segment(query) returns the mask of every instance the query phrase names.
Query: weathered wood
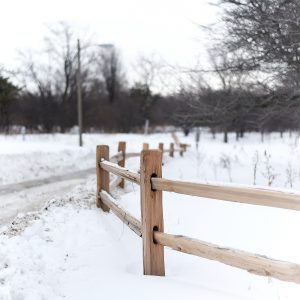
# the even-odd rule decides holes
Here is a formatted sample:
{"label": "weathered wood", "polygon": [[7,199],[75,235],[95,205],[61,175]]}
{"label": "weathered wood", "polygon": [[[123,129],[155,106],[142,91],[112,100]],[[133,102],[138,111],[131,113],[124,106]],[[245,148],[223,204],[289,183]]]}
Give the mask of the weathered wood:
{"label": "weathered wood", "polygon": [[163,151],[162,152],[163,154],[164,150],[164,144],[163,143],[159,143],[159,150]]}
{"label": "weathered wood", "polygon": [[147,143],[143,143],[143,150],[148,150],[149,148],[149,144]]}
{"label": "weathered wood", "polygon": [[97,207],[99,207],[103,209],[101,210],[108,212],[109,208],[102,202],[100,197],[99,196],[99,192],[102,190],[109,192],[109,173],[101,167],[100,162],[100,161],[104,159],[107,160],[109,159],[109,147],[106,145],[98,145],[96,148],[96,164],[97,184],[97,190],[96,203]]}
{"label": "weathered wood", "polygon": [[187,237],[158,232],[154,232],[154,241],[161,245],[169,247],[177,251],[198,256],[223,263],[231,266],[246,270],[251,273],[264,276],[270,276],[285,281],[300,283],[300,265],[283,261],[276,260],[259,255],[231,248],[225,248],[209,243]]}
{"label": "weathered wood", "polygon": [[174,157],[174,143],[170,143],[169,154],[170,157]]}
{"label": "weathered wood", "polygon": [[111,209],[112,212],[124,223],[139,236],[141,237],[142,236],[141,231],[141,222],[134,217],[128,212],[125,210],[121,208],[115,203],[115,199],[109,194],[105,191],[100,191],[100,196],[104,204]]}
{"label": "weathered wood", "polygon": [[158,190],[165,191],[194,196],[240,203],[272,207],[296,210],[300,211],[300,195],[296,194],[280,192],[280,191],[267,190],[255,188],[232,187],[208,184],[204,184],[180,181],[170,180],[158,178],[152,178],[151,180],[153,188]]}
{"label": "weathered wood", "polygon": [[133,171],[126,168],[121,167],[116,164],[112,163],[108,161],[104,160],[105,161],[101,161],[100,164],[101,168],[118,176],[135,183],[139,184],[140,182],[140,175],[137,173]]}
{"label": "weathered wood", "polygon": [[[121,167],[125,167],[125,163],[126,147],[126,142],[119,142],[118,147],[118,151],[122,152],[123,159],[118,162],[118,165]],[[122,179],[119,185],[120,188],[124,188],[124,179]]]}
{"label": "weathered wood", "polygon": [[159,150],[144,150],[141,154],[141,179],[140,183],[141,199],[142,232],[143,240],[143,255],[144,275],[154,275],[163,276],[165,275],[164,260],[164,247],[153,242],[153,232],[156,231],[164,232],[163,223],[162,192],[153,190],[151,186],[151,177],[162,177],[162,152]]}
{"label": "weathered wood", "polygon": [[119,187],[119,185],[123,179],[121,177],[117,177],[112,181],[110,183],[110,187],[109,185],[110,191],[117,187],[118,185]]}

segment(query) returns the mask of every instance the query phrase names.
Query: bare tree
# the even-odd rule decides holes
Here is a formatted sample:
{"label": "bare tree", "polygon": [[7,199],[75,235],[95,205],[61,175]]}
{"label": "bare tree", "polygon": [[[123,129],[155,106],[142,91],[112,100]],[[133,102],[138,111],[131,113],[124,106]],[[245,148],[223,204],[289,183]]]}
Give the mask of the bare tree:
{"label": "bare tree", "polygon": [[142,55],[139,56],[135,65],[135,69],[137,77],[137,80],[133,89],[134,93],[139,95],[143,103],[141,107],[141,113],[145,123],[145,132],[147,135],[148,131],[149,121],[151,109],[158,98],[158,93],[155,93],[155,88],[158,88],[158,81],[162,81],[160,82],[163,83],[163,76],[162,76],[163,65],[160,59],[153,52],[150,56]]}
{"label": "bare tree", "polygon": [[[237,72],[232,70],[232,61],[225,52],[219,50],[210,53],[212,69],[216,79],[219,79],[218,83],[214,82],[214,88],[203,79],[202,72],[198,73],[193,72],[191,78],[194,84],[189,85],[187,89],[182,89],[182,98],[189,107],[184,114],[184,118],[183,122],[187,122],[196,126],[208,126],[212,129],[213,133],[217,130],[223,131],[224,135],[224,142],[228,143],[228,131],[235,130],[237,134],[237,138],[244,135],[243,133],[249,125],[249,116],[254,104],[251,93],[246,84],[244,78],[244,72]],[[182,115],[182,111],[179,113]]]}
{"label": "bare tree", "polygon": [[222,41],[223,45],[228,51],[238,53],[242,56],[247,65],[242,66],[251,69],[271,69],[277,72],[284,72],[288,69],[293,70],[299,73],[300,69],[300,54],[299,50],[300,36],[300,24],[299,20],[300,4],[299,0],[219,0],[225,7],[223,20],[225,24],[227,33]]}
{"label": "bare tree", "polygon": [[114,45],[106,44],[108,45],[101,45],[100,54],[98,60],[98,69],[105,84],[106,90],[108,97],[110,103],[113,103],[116,99],[117,95],[122,89],[125,84],[125,75],[122,66],[119,52]]}
{"label": "bare tree", "polygon": [[[22,53],[22,73],[24,76],[24,80],[30,92],[37,92],[41,102],[44,104],[44,108],[40,112],[40,124],[44,126],[47,131],[51,131],[53,126],[58,126],[64,131],[77,123],[76,114],[76,86],[77,56],[77,37],[72,27],[68,23],[60,22],[48,27],[48,32],[44,40],[45,42],[43,50],[33,54],[30,52],[26,53]],[[82,81],[84,82],[87,76],[87,66],[83,64]],[[82,53],[84,63],[85,61],[85,52]],[[83,40],[83,48],[87,45]]]}

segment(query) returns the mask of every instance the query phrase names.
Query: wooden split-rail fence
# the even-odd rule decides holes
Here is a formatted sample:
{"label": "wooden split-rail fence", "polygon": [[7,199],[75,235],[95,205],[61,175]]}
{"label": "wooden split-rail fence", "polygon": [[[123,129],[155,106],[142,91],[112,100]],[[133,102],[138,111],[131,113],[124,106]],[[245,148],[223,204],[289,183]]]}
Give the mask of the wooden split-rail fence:
{"label": "wooden split-rail fence", "polygon": [[[188,145],[180,144],[177,150],[172,142],[168,150],[164,150],[163,144],[159,143],[159,149],[149,150],[149,145],[144,143],[142,153],[126,153],[126,142],[120,142],[117,154],[110,158],[108,145],[98,145],[96,151],[97,193],[97,206],[106,212],[111,211],[134,232],[143,239],[143,265],[144,275],[165,276],[164,251],[165,246],[177,251],[202,257],[242,269],[254,274],[273,277],[285,281],[300,283],[300,265],[293,263],[272,259],[268,257],[231,248],[224,247],[188,237],[164,233],[163,210],[163,191],[213,199],[293,210],[300,211],[300,195],[277,191],[252,188],[235,187],[170,180],[162,178],[162,162],[163,154],[168,152],[170,157],[174,157],[174,152],[178,151],[182,157]],[[140,185],[141,215],[141,221],[119,206],[109,192],[113,188],[117,186],[124,187],[124,179]],[[125,168],[125,158],[140,156],[140,170],[136,172]],[[109,173],[115,174],[118,178],[110,183]]]}

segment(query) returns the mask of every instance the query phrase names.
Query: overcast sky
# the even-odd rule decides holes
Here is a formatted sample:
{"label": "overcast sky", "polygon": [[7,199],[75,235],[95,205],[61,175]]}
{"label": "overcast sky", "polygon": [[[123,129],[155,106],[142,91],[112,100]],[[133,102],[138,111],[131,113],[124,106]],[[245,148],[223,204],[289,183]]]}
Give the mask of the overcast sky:
{"label": "overcast sky", "polygon": [[197,23],[204,25],[215,22],[217,18],[217,8],[210,5],[208,0],[154,0],[150,1],[140,0],[53,0],[0,0],[1,7],[0,20],[1,45],[0,50],[0,63],[9,68],[14,68],[17,64],[17,51],[27,49],[41,49],[44,37],[47,31],[47,25],[61,21],[65,21],[87,30],[93,34],[93,40],[99,43],[112,43],[121,49],[123,59],[128,63],[133,62],[138,53],[149,53],[156,52],[172,64],[176,63],[185,66],[191,66],[199,54],[203,61],[206,59],[204,53],[208,41],[204,39],[201,30],[197,27]]}

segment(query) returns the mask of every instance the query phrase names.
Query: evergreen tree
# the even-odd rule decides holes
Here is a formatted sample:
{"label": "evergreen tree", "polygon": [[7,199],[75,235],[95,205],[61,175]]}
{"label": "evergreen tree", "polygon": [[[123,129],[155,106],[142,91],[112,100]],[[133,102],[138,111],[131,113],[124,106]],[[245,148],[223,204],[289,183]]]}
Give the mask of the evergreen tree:
{"label": "evergreen tree", "polygon": [[9,79],[4,77],[0,75],[0,129],[8,134],[11,121],[11,108],[12,104],[16,98],[18,92],[18,88],[9,81]]}

